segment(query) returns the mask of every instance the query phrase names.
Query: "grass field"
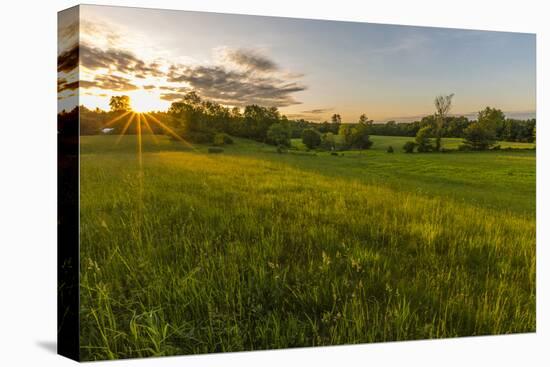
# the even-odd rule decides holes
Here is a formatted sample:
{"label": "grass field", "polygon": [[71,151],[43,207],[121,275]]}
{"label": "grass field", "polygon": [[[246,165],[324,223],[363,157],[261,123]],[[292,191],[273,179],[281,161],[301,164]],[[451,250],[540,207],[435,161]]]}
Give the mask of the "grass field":
{"label": "grass field", "polygon": [[[531,150],[426,154],[402,154],[401,145],[410,138],[375,136],[372,150],[334,155],[296,150],[278,155],[273,147],[241,139],[220,154],[207,154],[207,147],[190,148],[161,136],[157,146],[149,136],[144,137],[143,169],[139,169],[135,136],[125,136],[117,146],[113,135],[81,137],[81,352],[84,360],[230,351],[525,332],[535,331],[535,152]],[[393,145],[396,154],[385,153],[387,145]],[[445,148],[457,142],[444,140]]]}
{"label": "grass field", "polygon": [[[402,148],[405,143],[409,141],[414,141],[415,137],[391,136],[375,136],[370,136],[370,138],[373,142],[372,150],[377,151],[386,151],[388,146],[392,146],[395,153],[404,153]],[[518,149],[530,149],[535,148],[535,144],[531,143],[511,142],[501,141],[496,143],[503,149],[509,148]],[[463,143],[463,139],[459,138],[442,138],[442,147],[446,149],[455,150]],[[301,141],[301,139],[292,139],[292,145],[299,150],[306,150],[306,148]],[[335,142],[340,143],[341,139],[338,135]]]}

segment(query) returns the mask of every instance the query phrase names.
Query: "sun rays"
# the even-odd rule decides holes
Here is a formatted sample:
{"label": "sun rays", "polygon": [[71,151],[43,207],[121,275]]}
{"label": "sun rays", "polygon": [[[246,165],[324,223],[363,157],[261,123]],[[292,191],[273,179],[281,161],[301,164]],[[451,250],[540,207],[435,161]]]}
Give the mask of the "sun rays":
{"label": "sun rays", "polygon": [[138,191],[137,195],[138,219],[139,223],[138,228],[139,241],[142,241],[141,228],[141,222],[145,219],[143,218],[144,204],[144,180],[143,157],[143,127],[152,138],[155,144],[159,146],[159,141],[151,125],[154,124],[161,128],[165,132],[192,149],[195,150],[193,146],[178,134],[170,127],[163,123],[149,112],[139,112],[131,110],[127,110],[102,125],[102,129],[107,128],[117,122],[123,123],[122,128],[115,141],[115,145],[119,144],[123,137],[127,134],[131,127],[135,127],[135,132],[137,147],[138,177],[137,176]]}
{"label": "sun rays", "polygon": [[156,126],[163,130],[165,134],[170,135],[171,137],[184,144],[185,147],[197,152],[197,150],[194,146],[182,137],[172,128],[167,125],[154,116],[151,112],[139,112],[131,109],[123,112],[119,115],[104,123],[102,129],[109,127],[117,122],[122,123],[122,127],[115,141],[115,145],[119,144],[125,135],[129,135],[128,131],[135,131],[137,147],[137,157],[140,173],[143,169],[143,135],[144,131],[150,136],[155,144],[159,146],[159,140],[152,126]]}
{"label": "sun rays", "polygon": [[138,151],[142,151],[142,128],[144,128],[158,146],[159,140],[151,125],[155,124],[177,140],[183,143],[188,147],[193,148],[191,144],[184,139],[171,128],[156,118],[149,112],[140,112],[129,110],[103,124],[102,129],[111,126],[115,123],[127,118],[122,127],[115,143],[117,146],[123,137],[128,131],[133,124],[135,124],[136,137],[138,142]]}

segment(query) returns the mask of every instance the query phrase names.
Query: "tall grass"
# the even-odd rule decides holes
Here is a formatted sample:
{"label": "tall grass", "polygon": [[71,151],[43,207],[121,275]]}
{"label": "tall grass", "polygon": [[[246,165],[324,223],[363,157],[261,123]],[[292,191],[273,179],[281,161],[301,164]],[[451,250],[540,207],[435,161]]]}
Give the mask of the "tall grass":
{"label": "tall grass", "polygon": [[523,332],[535,331],[535,214],[478,205],[442,195],[427,195],[421,191],[398,190],[352,177],[342,177],[317,169],[301,169],[305,159],[339,159],[332,157],[302,156],[298,158],[266,159],[253,153],[214,156],[195,152],[150,152],[144,155],[144,172],[141,176],[132,150],[104,154],[90,152],[81,158],[81,353],[84,360],[232,351]]}

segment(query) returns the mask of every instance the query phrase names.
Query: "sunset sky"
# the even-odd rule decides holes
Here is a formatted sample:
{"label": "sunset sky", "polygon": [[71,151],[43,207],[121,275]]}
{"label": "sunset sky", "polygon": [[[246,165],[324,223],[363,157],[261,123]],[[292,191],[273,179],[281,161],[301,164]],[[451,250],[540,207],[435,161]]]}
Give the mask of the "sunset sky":
{"label": "sunset sky", "polygon": [[[409,120],[433,113],[433,98],[439,94],[455,93],[453,114],[470,114],[488,105],[500,108],[510,116],[535,116],[535,36],[531,34],[479,31],[312,20],[84,5],[80,7],[80,103],[88,107],[107,109],[110,95],[130,95],[136,111],[165,110],[185,92],[195,90],[204,98],[213,100],[228,106],[243,106],[254,103],[267,106],[276,106],[290,118],[303,118],[314,121],[328,120],[333,113],[339,113],[345,122],[356,121],[362,112],[376,121]],[[60,46],[59,56],[62,61],[70,56],[70,48],[76,44],[76,13],[69,11],[59,17]],[[75,94],[76,70],[59,70],[60,110],[70,105],[68,97]]]}

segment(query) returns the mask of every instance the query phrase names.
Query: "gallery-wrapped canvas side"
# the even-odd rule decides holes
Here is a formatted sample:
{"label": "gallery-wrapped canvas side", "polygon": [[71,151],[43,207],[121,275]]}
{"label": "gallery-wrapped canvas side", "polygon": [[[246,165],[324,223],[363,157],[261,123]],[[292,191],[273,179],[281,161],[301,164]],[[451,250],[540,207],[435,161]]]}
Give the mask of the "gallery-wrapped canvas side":
{"label": "gallery-wrapped canvas side", "polygon": [[57,270],[58,274],[58,304],[57,327],[58,333],[57,346],[59,354],[75,360],[79,360],[79,321],[78,317],[79,297],[78,281],[79,277],[79,133],[78,89],[79,29],[79,6],[58,12],[58,79],[57,83],[58,95],[58,254]]}

